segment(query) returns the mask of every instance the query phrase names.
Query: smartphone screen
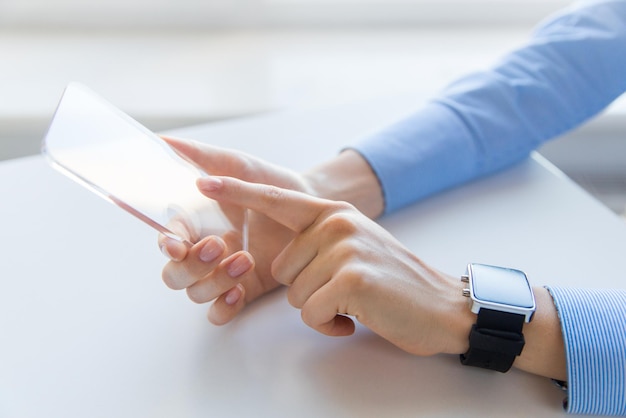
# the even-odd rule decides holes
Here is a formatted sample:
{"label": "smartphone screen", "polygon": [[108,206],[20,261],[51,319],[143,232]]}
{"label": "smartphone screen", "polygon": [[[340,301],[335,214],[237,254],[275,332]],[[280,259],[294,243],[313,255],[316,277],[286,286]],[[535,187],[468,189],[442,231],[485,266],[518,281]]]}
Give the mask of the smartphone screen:
{"label": "smartphone screen", "polygon": [[179,156],[158,136],[81,84],[71,83],[65,89],[43,142],[42,152],[56,169],[102,197],[118,206],[163,234],[190,245],[210,234],[223,235],[230,232],[229,237],[238,237],[242,247],[247,245],[247,223],[244,209],[240,213],[224,212],[217,203],[203,196],[196,188],[196,179],[205,173]]}

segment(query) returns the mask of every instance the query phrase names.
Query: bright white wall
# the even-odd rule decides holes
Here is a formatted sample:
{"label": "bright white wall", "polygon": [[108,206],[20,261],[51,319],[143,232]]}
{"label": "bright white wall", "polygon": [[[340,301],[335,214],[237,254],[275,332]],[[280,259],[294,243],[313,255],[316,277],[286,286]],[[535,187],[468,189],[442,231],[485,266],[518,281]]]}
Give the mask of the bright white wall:
{"label": "bright white wall", "polygon": [[25,27],[116,28],[174,27],[179,28],[218,28],[284,26],[376,26],[466,24],[487,24],[500,25],[516,23],[534,23],[550,12],[569,4],[570,0],[90,0],[0,0],[0,25],[6,27]]}
{"label": "bright white wall", "polygon": [[[38,152],[42,135],[64,86],[70,81],[82,81],[151,128],[157,129],[275,109],[324,105],[387,95],[412,94],[417,104],[459,75],[486,65],[526,39],[532,26],[550,13],[569,4],[572,0],[0,0],[0,160]],[[622,157],[626,99],[613,106],[613,119],[605,119],[580,135],[583,139],[544,150],[574,177],[591,181],[592,189],[617,212],[626,205],[625,172]],[[594,137],[592,150],[587,145],[588,136]],[[592,167],[580,161],[594,161]]]}

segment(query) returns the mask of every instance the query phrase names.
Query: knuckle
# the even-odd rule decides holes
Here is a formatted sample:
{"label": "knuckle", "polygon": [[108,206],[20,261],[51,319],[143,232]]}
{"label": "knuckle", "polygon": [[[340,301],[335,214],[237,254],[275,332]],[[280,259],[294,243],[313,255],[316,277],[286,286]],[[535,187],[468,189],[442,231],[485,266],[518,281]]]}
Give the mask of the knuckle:
{"label": "knuckle", "polygon": [[325,218],[321,225],[321,228],[323,232],[332,236],[345,236],[354,234],[359,229],[355,217],[350,212],[342,211],[336,211]]}
{"label": "knuckle", "polygon": [[354,211],[357,209],[351,203],[344,201],[335,201],[333,206],[335,207],[335,210],[340,211],[346,211],[351,212],[349,211]]}
{"label": "knuckle", "polygon": [[371,281],[367,279],[369,277],[365,269],[355,264],[354,264],[344,268],[340,272],[341,280],[338,281],[339,291],[348,294],[354,295],[365,294],[371,289],[372,285]]}
{"label": "knuckle", "polygon": [[263,195],[263,201],[267,204],[273,206],[281,203],[285,199],[283,190],[275,186],[271,185],[267,185],[264,190]]}
{"label": "knuckle", "polygon": [[295,292],[293,287],[292,287],[288,289],[287,294],[287,299],[290,305],[294,307],[295,308],[302,308],[303,304],[303,302],[300,296],[297,292]]}
{"label": "knuckle", "polygon": [[307,325],[310,327],[315,328],[314,316],[313,315],[310,309],[308,309],[305,307],[303,307],[300,312],[302,321]]}
{"label": "knuckle", "polygon": [[359,258],[363,258],[361,254],[362,249],[359,244],[358,240],[354,240],[345,238],[335,244],[333,248],[333,259],[342,265],[346,265],[351,262],[350,268],[353,268],[352,263],[354,260],[358,260]]}
{"label": "knuckle", "polygon": [[270,265],[270,273],[273,278],[278,282],[284,285],[290,284],[282,277],[281,271],[282,271],[275,261]]}

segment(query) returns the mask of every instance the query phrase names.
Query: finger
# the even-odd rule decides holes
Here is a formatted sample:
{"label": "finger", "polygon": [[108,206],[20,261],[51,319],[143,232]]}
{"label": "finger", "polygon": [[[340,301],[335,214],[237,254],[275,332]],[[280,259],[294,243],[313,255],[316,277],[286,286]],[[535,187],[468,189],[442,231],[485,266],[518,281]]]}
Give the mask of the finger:
{"label": "finger", "polygon": [[[319,252],[322,247],[320,241],[325,239],[324,235],[319,233],[317,228],[313,227],[308,229],[294,238],[273,261],[271,267],[271,272],[276,281],[288,286],[296,286],[301,289],[302,284],[298,285],[298,282],[303,281],[307,282],[313,280],[307,285],[314,286],[320,278],[332,276],[330,272],[334,265],[321,261]],[[299,308],[303,302],[300,297],[296,297],[292,305]]]}
{"label": "finger", "polygon": [[205,238],[191,248],[184,260],[179,262],[173,261],[165,265],[162,272],[162,278],[165,284],[172,289],[179,290],[186,288],[205,278],[212,271],[217,267],[224,257],[227,252],[227,248],[226,244],[220,237],[214,236],[210,236]]}
{"label": "finger", "polygon": [[207,316],[210,322],[216,325],[222,325],[227,323],[233,319],[245,306],[245,298],[246,294],[245,287],[238,283],[237,285],[216,299],[209,309]]}
{"label": "finger", "polygon": [[158,240],[159,242],[159,247],[162,253],[168,258],[173,261],[180,261],[184,260],[187,254],[187,246],[182,242],[166,236],[160,235]]}
{"label": "finger", "polygon": [[197,303],[203,303],[208,302],[218,297],[237,285],[240,280],[244,279],[246,274],[254,270],[254,261],[251,255],[245,252],[238,252],[224,259],[213,271],[201,280],[188,287],[187,292],[189,299]]}
{"label": "finger", "polygon": [[[182,261],[186,257],[188,250],[188,246],[183,241],[161,233],[158,237],[158,244],[161,251],[168,258],[175,261]],[[190,234],[186,227],[182,223],[175,221],[168,224],[168,229],[173,232],[175,236],[179,237],[184,240],[191,241]]]}
{"label": "finger", "polygon": [[355,325],[352,319],[344,315],[347,309],[341,295],[337,290],[332,281],[313,294],[306,302],[302,308],[301,315],[303,321],[312,328],[326,335],[333,336],[345,336],[352,335],[355,330]]}
{"label": "finger", "polygon": [[279,282],[273,281],[270,283],[264,282],[259,278],[255,269],[248,272],[241,278],[236,286],[216,299],[211,306],[208,312],[208,318],[210,322],[217,325],[221,325],[230,321],[249,303],[255,300],[260,296],[280,286]]}
{"label": "finger", "polygon": [[200,143],[196,141],[189,140],[167,136],[160,136],[177,154],[191,163],[202,169],[205,167],[210,167],[215,163],[219,163],[219,158],[214,158],[209,146]]}
{"label": "finger", "polygon": [[317,291],[329,282],[332,277],[332,267],[326,263],[318,263],[319,258],[316,258],[299,273],[296,279],[290,286],[287,292],[287,298],[289,303],[296,308],[302,308],[308,299]]}
{"label": "finger", "polygon": [[298,189],[304,187],[296,180],[296,176],[292,171],[280,166],[262,160],[243,152],[209,145],[201,142],[163,136],[161,138],[168,144],[182,157],[209,174],[234,177],[247,181],[274,184],[285,188]]}
{"label": "finger", "polygon": [[[160,137],[177,152],[182,157],[206,173],[214,175],[226,175],[244,179],[248,177],[253,178],[259,177],[255,174],[252,162],[248,161],[251,158],[242,153],[209,145],[200,142],[165,136]],[[239,207],[222,203],[219,206],[233,226],[241,226],[244,212]]]}
{"label": "finger", "polygon": [[316,258],[318,250],[318,244],[315,242],[311,242],[299,234],[294,240],[290,242],[274,260],[271,265],[271,273],[275,280],[284,285],[291,286],[304,269]]}
{"label": "finger", "polygon": [[197,184],[200,191],[206,196],[220,202],[226,202],[249,208],[267,216],[275,221],[296,232],[300,232],[312,225],[322,213],[329,208],[330,202],[296,191],[279,188],[275,186],[255,183],[249,183],[230,177],[211,177],[198,178]]}
{"label": "finger", "polygon": [[240,177],[248,172],[245,154],[236,152],[223,148],[216,147],[201,142],[165,136],[160,137],[178,153],[178,154],[206,172],[215,175],[236,175]]}

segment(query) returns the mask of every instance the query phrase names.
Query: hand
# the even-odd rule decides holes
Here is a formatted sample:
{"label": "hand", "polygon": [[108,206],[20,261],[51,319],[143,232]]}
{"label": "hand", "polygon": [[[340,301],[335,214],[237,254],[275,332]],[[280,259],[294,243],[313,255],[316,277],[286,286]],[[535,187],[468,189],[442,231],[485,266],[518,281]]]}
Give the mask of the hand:
{"label": "hand", "polygon": [[[169,226],[182,236],[196,243],[190,248],[163,235],[159,235],[159,246],[171,260],[163,269],[163,281],[172,289],[186,289],[189,297],[195,302],[202,303],[215,300],[208,313],[209,320],[216,324],[226,323],[236,316],[247,303],[280,285],[270,274],[270,263],[292,238],[293,232],[263,215],[250,213],[249,223],[250,251],[254,258],[241,251],[239,240],[215,236],[199,236],[184,223],[180,222]],[[180,154],[209,174],[233,176],[244,180],[271,184],[308,193],[317,193],[303,175],[270,164],[245,154],[199,143],[171,138],[163,139]]]}
{"label": "hand", "polygon": [[433,270],[404,247],[384,229],[347,203],[330,201],[301,193],[272,186],[248,183],[230,177],[209,177],[198,180],[198,187],[204,195],[220,202],[248,207],[274,220],[297,234],[271,264],[272,276],[279,282],[289,286],[288,297],[290,303],[300,309],[305,323],[322,333],[335,336],[350,335],[354,330],[354,322],[347,315],[353,316],[364,325],[404,350],[419,355],[428,355],[442,352],[459,354],[467,350],[469,330],[475,319],[461,293],[463,285],[459,280]]}

